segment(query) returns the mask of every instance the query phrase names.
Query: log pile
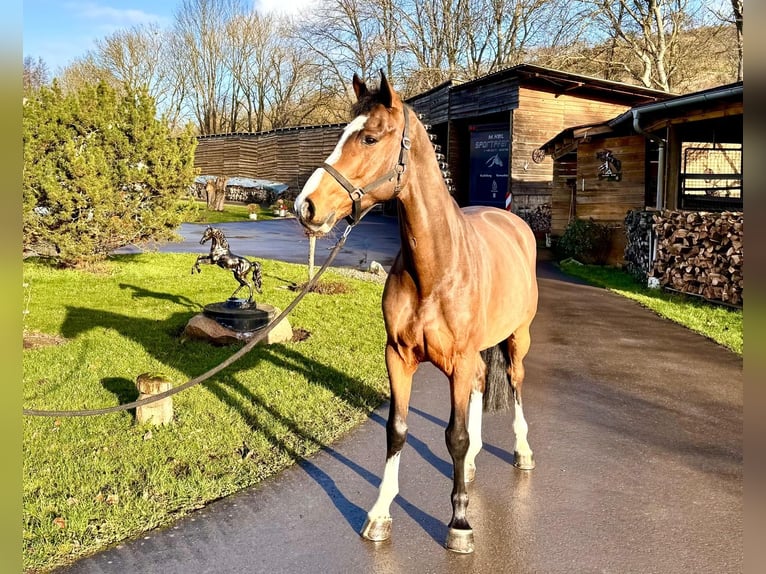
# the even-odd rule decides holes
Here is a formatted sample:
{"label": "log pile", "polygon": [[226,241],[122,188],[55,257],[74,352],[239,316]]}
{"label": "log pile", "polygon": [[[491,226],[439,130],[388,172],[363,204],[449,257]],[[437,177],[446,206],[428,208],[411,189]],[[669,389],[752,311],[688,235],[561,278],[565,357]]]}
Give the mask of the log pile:
{"label": "log pile", "polygon": [[624,254],[625,270],[640,282],[645,283],[648,275],[652,269],[652,252],[653,216],[656,211],[645,211],[633,210],[628,212],[624,221],[627,239]]}
{"label": "log pile", "polygon": [[537,206],[533,209],[529,209],[519,210],[518,215],[528,223],[533,232],[539,235],[543,235],[551,231],[551,205],[546,203]]}
{"label": "log pile", "polygon": [[717,213],[672,211],[667,210],[653,214],[654,227],[658,242],[655,263],[649,276],[658,278],[661,286],[734,305],[741,305],[743,301],[743,239],[744,231],[743,214],[739,212],[725,212]]}

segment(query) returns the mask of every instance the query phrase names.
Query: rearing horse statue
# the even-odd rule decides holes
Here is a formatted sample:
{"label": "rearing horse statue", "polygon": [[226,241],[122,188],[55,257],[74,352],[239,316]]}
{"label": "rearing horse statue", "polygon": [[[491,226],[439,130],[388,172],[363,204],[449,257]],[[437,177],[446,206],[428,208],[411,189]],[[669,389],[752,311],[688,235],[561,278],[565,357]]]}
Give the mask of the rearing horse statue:
{"label": "rearing horse statue", "polygon": [[[253,286],[260,294],[262,290],[262,275],[261,266],[258,262],[249,260],[244,257],[234,254],[230,251],[228,242],[220,229],[209,226],[208,225],[201,239],[200,244],[212,241],[209,255],[198,256],[191,270],[192,274],[201,272],[200,263],[217,265],[222,268],[231,270],[235,278],[241,285],[231,294],[230,299],[234,299],[236,294],[243,288],[247,287],[249,291],[248,303],[253,301]],[[252,270],[252,280],[248,279],[247,274]]]}
{"label": "rearing horse statue", "polygon": [[402,245],[388,276],[383,295],[382,307],[387,337],[385,356],[390,385],[391,401],[387,424],[387,457],[379,492],[361,533],[368,540],[386,540],[391,534],[390,506],[398,492],[399,457],[406,440],[408,411],[413,374],[421,362],[430,361],[446,375],[450,383],[451,412],[446,431],[446,443],[453,462],[452,516],[445,545],[454,552],[467,553],[474,551],[473,534],[467,516],[468,496],[465,483],[474,480],[476,454],[481,450],[481,411],[493,406],[495,394],[505,391],[508,402],[513,399],[516,467],[525,471],[534,468],[533,454],[527,439],[527,427],[522,408],[523,360],[530,346],[530,325],[537,311],[536,242],[530,227],[520,218],[505,210],[489,207],[459,208],[447,189],[428,133],[414,112],[404,104],[381,71],[380,88],[371,91],[355,74],[352,82],[357,99],[352,109],[354,119],[346,126],[331,156],[310,176],[294,205],[299,222],[314,233],[327,233],[337,221],[347,216],[356,222],[373,205],[396,198]]}

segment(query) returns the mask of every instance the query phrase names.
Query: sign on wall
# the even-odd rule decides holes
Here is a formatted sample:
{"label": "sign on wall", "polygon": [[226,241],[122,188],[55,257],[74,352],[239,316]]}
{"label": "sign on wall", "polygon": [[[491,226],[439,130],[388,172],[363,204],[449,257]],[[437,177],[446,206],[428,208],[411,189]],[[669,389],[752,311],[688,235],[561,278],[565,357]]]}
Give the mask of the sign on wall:
{"label": "sign on wall", "polygon": [[492,125],[473,125],[469,127],[470,135],[470,175],[469,200],[471,205],[488,205],[511,210],[511,198],[509,181],[510,134],[508,126],[501,124]]}

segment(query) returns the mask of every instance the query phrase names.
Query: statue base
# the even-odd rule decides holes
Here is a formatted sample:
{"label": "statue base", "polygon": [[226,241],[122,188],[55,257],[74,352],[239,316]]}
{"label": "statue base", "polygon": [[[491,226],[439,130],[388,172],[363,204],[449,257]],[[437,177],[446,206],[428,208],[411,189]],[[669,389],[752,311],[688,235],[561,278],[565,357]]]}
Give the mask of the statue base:
{"label": "statue base", "polygon": [[[235,310],[230,307],[226,308],[226,303],[218,303],[206,306],[204,312],[196,315],[189,320],[181,336],[181,341],[192,340],[205,341],[217,346],[221,346],[241,342],[247,342],[259,334],[280,311],[269,305],[259,305],[251,304],[246,308],[241,309],[239,316],[233,314]],[[292,327],[286,317],[272,329],[261,343],[266,345],[291,341],[293,337]],[[234,329],[222,323],[220,319],[239,328]],[[239,329],[261,324],[258,328],[243,330]],[[218,315],[218,319],[211,317],[208,313]],[[265,315],[266,321],[262,322]]]}
{"label": "statue base", "polygon": [[226,301],[206,305],[203,310],[204,315],[214,320],[221,325],[236,332],[243,333],[254,332],[266,326],[276,315],[276,310],[273,306],[261,303],[257,304],[246,299],[230,299]]}

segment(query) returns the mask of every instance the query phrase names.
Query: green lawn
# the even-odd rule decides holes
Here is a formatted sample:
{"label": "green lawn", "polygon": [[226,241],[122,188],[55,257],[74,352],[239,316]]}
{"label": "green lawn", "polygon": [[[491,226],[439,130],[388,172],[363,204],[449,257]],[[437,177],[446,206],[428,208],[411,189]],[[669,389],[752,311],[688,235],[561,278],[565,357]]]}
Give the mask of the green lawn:
{"label": "green lawn", "polygon": [[[174,396],[175,422],[160,428],[136,425],[131,412],[79,418],[23,418],[23,557],[25,570],[40,573],[152,528],[166,524],[199,507],[262,480],[333,441],[362,421],[388,394],[383,354],[385,335],[380,308],[382,285],[343,277],[329,271],[323,280],[347,283],[349,293],[333,295],[309,294],[289,317],[292,326],[311,332],[305,341],[259,347],[208,382]],[[63,337],[64,343],[23,351],[23,406],[38,409],[77,409],[110,406],[137,399],[134,379],[143,372],[164,372],[177,385],[215,366],[234,351],[198,342],[181,343],[178,337],[187,321],[207,303],[226,299],[236,283],[229,272],[208,266],[198,276],[189,274],[195,255],[149,253],[114,257],[96,272],[54,269],[43,263],[28,260],[24,265],[25,303],[25,333]],[[263,260],[264,294],[257,299],[284,309],[296,294],[285,286],[306,281],[305,266]]]}
{"label": "green lawn", "polygon": [[562,262],[560,266],[566,273],[583,279],[594,285],[600,286],[638,302],[661,316],[680,324],[713,340],[736,353],[742,356],[743,348],[743,310],[715,304],[690,296],[675,294],[656,289],[650,289],[639,284],[627,273],[618,268]]}
{"label": "green lawn", "polygon": [[[228,203],[224,205],[224,210],[220,212],[216,211],[208,210],[204,201],[195,201],[194,205],[196,209],[192,210],[193,214],[188,220],[188,222],[195,223],[205,223],[214,224],[227,222],[244,221],[249,220],[249,212],[247,206],[243,204],[238,204]],[[279,218],[272,207],[261,206],[258,212],[258,221]]]}

